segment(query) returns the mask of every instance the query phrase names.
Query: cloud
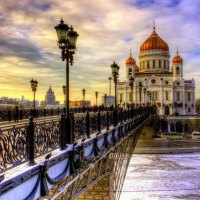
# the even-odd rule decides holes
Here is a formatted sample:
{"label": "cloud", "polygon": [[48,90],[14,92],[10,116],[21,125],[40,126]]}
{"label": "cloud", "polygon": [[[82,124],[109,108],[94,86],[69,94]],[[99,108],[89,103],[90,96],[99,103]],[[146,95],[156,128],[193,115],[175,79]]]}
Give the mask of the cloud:
{"label": "cloud", "polygon": [[[140,45],[147,39],[152,30],[153,19],[155,20],[157,32],[169,45],[171,56],[175,55],[176,47],[179,46],[179,51],[184,60],[184,65],[185,79],[193,77],[199,82],[200,73],[198,69],[199,63],[200,42],[199,37],[200,27],[199,23],[200,13],[199,15],[200,2],[195,0],[165,0],[161,1],[157,0],[99,0],[95,1],[87,0],[82,1],[80,0],[57,1],[53,0],[23,0],[19,1],[11,0],[1,3],[0,14],[1,25],[0,30],[0,56],[1,62],[0,95],[15,96],[25,95],[25,97],[32,98],[29,82],[32,77],[37,79],[39,83],[38,87],[37,98],[41,100],[44,99],[45,93],[51,83],[57,98],[62,101],[63,99],[62,87],[65,83],[65,63],[60,60],[60,50],[57,46],[56,41],[57,40],[54,25],[58,24],[61,17],[70,25],[72,24],[79,34],[77,45],[78,49],[74,57],[74,65],[70,67],[70,91],[71,99],[82,99],[81,89],[86,88],[88,98],[95,102],[94,91],[99,90],[99,96],[103,95],[108,92],[109,83],[108,78],[111,74],[110,66],[114,60],[120,65],[120,79],[125,80],[125,60],[129,55],[130,47],[134,57],[138,63],[138,58]],[[197,84],[197,94],[200,94],[200,89]]]}

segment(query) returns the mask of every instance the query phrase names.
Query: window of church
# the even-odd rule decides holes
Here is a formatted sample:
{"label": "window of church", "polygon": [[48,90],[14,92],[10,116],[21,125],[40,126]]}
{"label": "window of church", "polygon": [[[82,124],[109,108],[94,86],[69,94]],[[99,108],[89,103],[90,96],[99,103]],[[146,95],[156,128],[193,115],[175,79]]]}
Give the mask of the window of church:
{"label": "window of church", "polygon": [[167,62],[166,64],[166,60],[164,60],[164,68],[166,68]]}
{"label": "window of church", "polygon": [[123,100],[123,94],[121,92],[120,97],[120,105]]}
{"label": "window of church", "polygon": [[159,68],[161,68],[161,60],[159,60]]}
{"label": "window of church", "polygon": [[129,96],[129,100],[131,103],[132,99],[132,93],[130,91]]}
{"label": "window of church", "polygon": [[153,60],[153,68],[155,68],[155,60]]}
{"label": "window of church", "polygon": [[169,92],[167,90],[165,93],[166,100],[169,100]]}
{"label": "window of church", "polygon": [[179,67],[176,67],[176,70],[177,74],[180,74],[180,70]]}
{"label": "window of church", "polygon": [[180,84],[180,82],[177,82],[178,87]]}
{"label": "window of church", "polygon": [[189,106],[188,108],[188,112],[191,112],[191,108]]}
{"label": "window of church", "polygon": [[165,81],[166,86],[168,83],[168,81]]}
{"label": "window of church", "polygon": [[155,95],[155,101],[159,100],[158,99],[158,92],[156,90]]}
{"label": "window of church", "polygon": [[191,101],[191,93],[187,93],[188,99],[188,101]]}
{"label": "window of church", "polygon": [[132,75],[132,70],[133,69],[129,68],[129,76]]}
{"label": "window of church", "polygon": [[157,83],[156,82],[155,79],[152,79],[151,82],[153,84]]}
{"label": "window of church", "polygon": [[177,92],[177,101],[180,101],[180,92]]}
{"label": "window of church", "polygon": [[149,61],[147,61],[147,67],[149,70]]}

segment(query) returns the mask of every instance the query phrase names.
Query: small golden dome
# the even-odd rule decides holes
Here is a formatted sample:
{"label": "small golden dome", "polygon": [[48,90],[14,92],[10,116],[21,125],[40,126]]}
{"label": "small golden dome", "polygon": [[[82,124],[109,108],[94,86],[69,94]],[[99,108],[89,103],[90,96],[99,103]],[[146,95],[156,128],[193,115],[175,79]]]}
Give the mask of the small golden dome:
{"label": "small golden dome", "polygon": [[136,63],[134,59],[130,56],[126,61],[126,65],[134,65]]}
{"label": "small golden dome", "polygon": [[136,62],[132,56],[131,52],[131,48],[130,51],[130,55],[128,59],[126,61],[126,65],[132,65],[136,64]]}
{"label": "small golden dome", "polygon": [[156,49],[159,50],[169,51],[169,48],[166,42],[161,39],[158,35],[155,30],[155,25],[153,28],[153,32],[147,40],[142,44],[140,48],[140,52]]}
{"label": "small golden dome", "polygon": [[179,63],[183,63],[183,59],[179,56],[178,52],[178,48],[177,50],[177,55],[173,58],[172,63],[173,61],[173,64]]}

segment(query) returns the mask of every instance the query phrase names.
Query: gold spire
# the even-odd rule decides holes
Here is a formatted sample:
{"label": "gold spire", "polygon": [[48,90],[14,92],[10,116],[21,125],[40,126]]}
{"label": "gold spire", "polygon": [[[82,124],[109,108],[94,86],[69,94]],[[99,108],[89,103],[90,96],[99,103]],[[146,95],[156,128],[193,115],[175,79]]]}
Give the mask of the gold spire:
{"label": "gold spire", "polygon": [[156,28],[155,25],[155,20],[153,20],[153,31],[154,33]]}
{"label": "gold spire", "polygon": [[179,55],[178,52],[179,54],[178,49],[178,45],[177,47],[177,52],[176,50],[177,54],[178,55]]}
{"label": "gold spire", "polygon": [[132,56],[131,47],[130,49],[130,58]]}

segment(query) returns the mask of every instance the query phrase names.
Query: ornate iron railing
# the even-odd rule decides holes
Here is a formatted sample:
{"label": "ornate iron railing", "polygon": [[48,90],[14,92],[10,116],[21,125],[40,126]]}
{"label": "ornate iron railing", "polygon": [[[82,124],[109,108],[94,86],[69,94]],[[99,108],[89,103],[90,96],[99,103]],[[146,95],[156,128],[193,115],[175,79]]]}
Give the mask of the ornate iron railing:
{"label": "ornate iron railing", "polygon": [[[49,122],[38,123],[34,123],[31,117],[29,124],[24,126],[14,127],[10,129],[0,130],[0,173],[16,165],[28,160],[32,164],[34,164],[34,158],[42,155],[56,148],[61,147],[62,138],[61,134],[67,135],[66,126],[66,120],[57,120]],[[72,121],[73,121],[72,126],[74,141],[82,139],[90,138],[90,134],[99,133],[104,129],[108,129],[112,126],[116,126],[120,123],[122,123],[137,116],[139,116],[143,113],[150,112],[152,108],[139,108],[137,109],[117,110],[111,111],[97,112],[77,114],[75,116],[71,115]],[[61,117],[65,117],[64,115]]]}

